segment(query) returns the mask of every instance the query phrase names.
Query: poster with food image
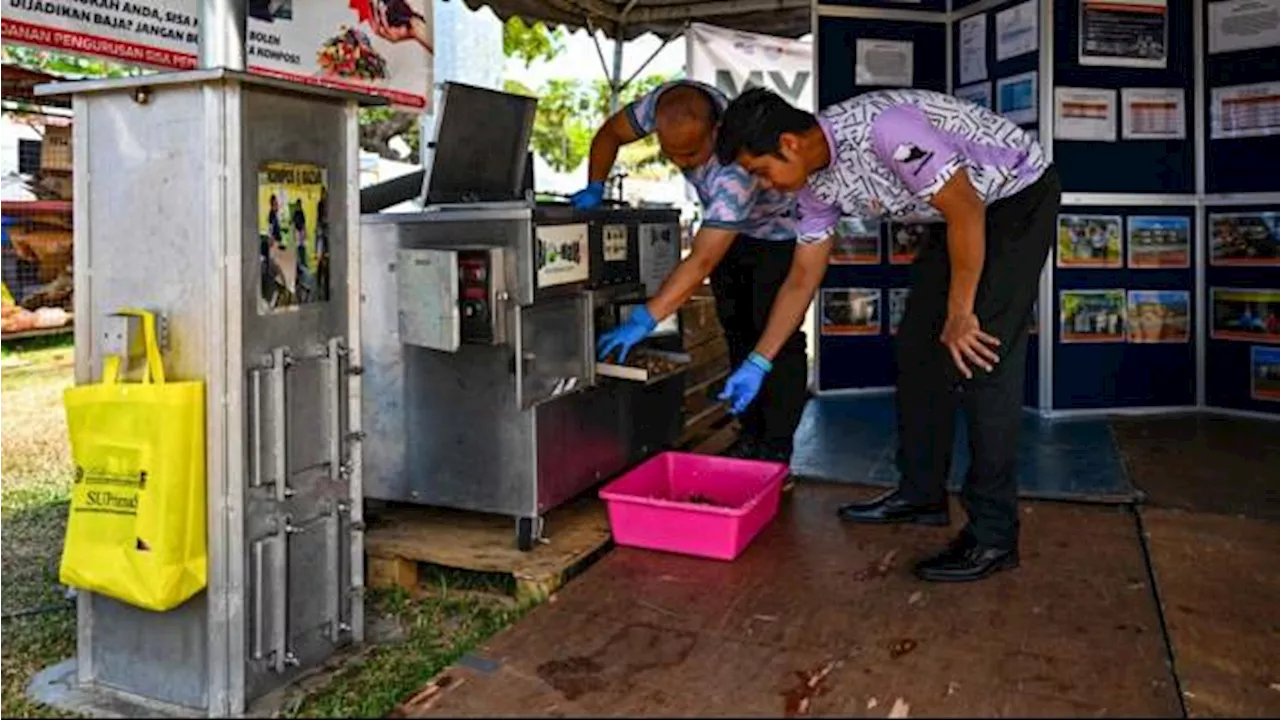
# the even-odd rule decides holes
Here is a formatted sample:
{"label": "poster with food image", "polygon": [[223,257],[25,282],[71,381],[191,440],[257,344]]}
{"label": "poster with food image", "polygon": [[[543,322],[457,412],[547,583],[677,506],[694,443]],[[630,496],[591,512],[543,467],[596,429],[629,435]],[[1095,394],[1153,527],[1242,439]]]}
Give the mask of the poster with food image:
{"label": "poster with food image", "polygon": [[891,288],[889,291],[889,330],[891,335],[896,335],[905,314],[906,306],[910,292],[910,288]]}
{"label": "poster with food image", "polygon": [[829,261],[832,265],[872,265],[879,264],[881,260],[880,238],[881,234],[881,221],[877,219],[867,219],[842,217],[837,226]]}
{"label": "poster with food image", "polygon": [[1127,220],[1127,239],[1128,267],[1132,269],[1149,269],[1190,268],[1190,218],[1174,216],[1129,216]]}
{"label": "poster with food image", "polygon": [[826,336],[854,336],[877,335],[881,333],[881,290],[872,288],[839,288],[835,289],[823,289],[821,299],[821,335]]}
{"label": "poster with food image", "polygon": [[536,227],[535,259],[538,288],[547,288],[587,281],[590,274],[588,239],[589,226],[585,224],[565,225],[540,225]]}
{"label": "poster with food image", "polygon": [[1122,241],[1122,221],[1120,216],[1098,215],[1058,215],[1057,264],[1058,268],[1121,268],[1123,261],[1121,249]]}
{"label": "poster with food image", "polygon": [[1190,293],[1186,291],[1130,290],[1128,294],[1128,324],[1129,342],[1141,344],[1174,343],[1188,343],[1190,338]]}
{"label": "poster with food image", "polygon": [[1102,290],[1064,290],[1059,292],[1060,318],[1060,342],[1064,344],[1089,343],[1119,343],[1125,341],[1126,295],[1124,289],[1106,289]]}
{"label": "poster with food image", "polygon": [[912,264],[920,248],[931,242],[945,242],[946,234],[945,222],[929,221],[921,222],[894,222],[889,225],[889,241],[890,263],[895,265]]}
{"label": "poster with food image", "polygon": [[1252,289],[1215,287],[1210,289],[1210,314],[1211,338],[1218,340],[1235,340],[1272,343],[1280,343],[1280,289]]}
{"label": "poster with food image", "polygon": [[[427,110],[432,94],[434,53],[432,1],[417,0],[247,0],[246,66],[251,73],[377,95],[400,107],[412,110]],[[167,70],[191,69],[196,66],[201,29],[198,25],[199,0],[139,0],[135,2],[62,3],[65,11],[50,12],[57,2],[7,3],[2,21],[4,42],[102,57],[127,64]]]}
{"label": "poster with food image", "polygon": [[313,303],[326,302],[330,295],[330,254],[327,209],[327,170],[314,164],[274,162],[265,164],[258,172],[258,213],[260,284],[259,312],[266,314]]}
{"label": "poster with food image", "polygon": [[1280,347],[1254,346],[1251,350],[1251,397],[1256,400],[1274,402],[1280,402]]}
{"label": "poster with food image", "polygon": [[1209,260],[1211,265],[1228,266],[1280,267],[1280,212],[1249,212],[1245,213],[1211,213],[1208,220],[1211,251]]}

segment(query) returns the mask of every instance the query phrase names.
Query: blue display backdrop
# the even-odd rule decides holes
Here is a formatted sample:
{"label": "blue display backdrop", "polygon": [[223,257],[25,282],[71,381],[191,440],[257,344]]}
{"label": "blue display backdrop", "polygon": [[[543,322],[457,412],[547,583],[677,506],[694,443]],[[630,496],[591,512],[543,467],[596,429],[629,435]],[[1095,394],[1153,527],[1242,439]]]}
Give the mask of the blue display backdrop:
{"label": "blue display backdrop", "polygon": [[[1270,126],[1270,132],[1275,133],[1275,89],[1258,88],[1251,90],[1249,85],[1280,82],[1280,47],[1258,48],[1222,52],[1207,36],[1205,42],[1206,53],[1205,64],[1206,94],[1204,125],[1206,129],[1206,193],[1280,192],[1280,176],[1270,167],[1261,167],[1258,160],[1280,158],[1280,135],[1265,135],[1259,125]],[[1206,33],[1212,37],[1212,30],[1206,18]],[[1212,6],[1219,3],[1206,2],[1205,13]],[[1214,123],[1215,114],[1221,116],[1222,122]]]}
{"label": "blue display backdrop", "polygon": [[1063,206],[1054,249],[1054,328],[1053,381],[1055,411],[1124,407],[1176,407],[1196,405],[1196,357],[1194,277],[1196,238],[1194,207],[1127,208]]}
{"label": "blue display backdrop", "polygon": [[1205,232],[1207,261],[1206,274],[1206,296],[1202,304],[1208,323],[1205,378],[1207,404],[1211,406],[1280,414],[1280,206],[1255,206],[1207,207]]}
{"label": "blue display backdrop", "polygon": [[[1034,50],[1001,59],[998,54],[997,17],[1000,13],[1019,6],[1034,8],[1039,14],[1038,3],[1033,2],[1027,5],[1026,0],[1009,0],[986,11],[952,23],[952,93],[998,111],[1003,110],[1022,127],[1029,130],[1039,130],[1039,93],[1043,92],[1039,76],[1040,51],[1037,37]],[[985,72],[976,77],[962,65],[962,27],[980,24],[983,29],[985,51],[984,66]],[[1032,335],[1028,343],[1024,404],[1030,407],[1039,407],[1039,367],[1040,355],[1037,335]],[[1031,115],[1025,110],[1008,112],[1008,101],[1011,97],[1019,101],[1018,105],[1029,105]],[[1013,93],[1014,88],[1025,87],[1029,77],[1037,91],[1030,93]],[[1007,86],[1003,103],[997,88],[1003,85]],[[955,3],[956,10],[973,3]]]}
{"label": "blue display backdrop", "polygon": [[[896,376],[891,317],[896,302],[909,283],[909,259],[899,254],[896,265],[891,257],[890,228],[888,223],[862,223],[847,218],[842,224],[841,237],[818,296],[818,386],[820,390],[892,387]],[[913,87],[946,92],[946,23],[888,21],[856,18],[820,17],[818,27],[817,50],[821,71],[818,77],[818,106],[825,107],[880,87],[855,84],[856,40],[892,40],[913,42]]]}
{"label": "blue display backdrop", "polygon": [[[1124,58],[1099,60],[1105,64],[1081,63],[1081,0],[1060,0],[1055,3],[1054,49],[1055,87],[1115,90],[1116,141],[1095,141],[1054,139],[1055,157],[1065,192],[1188,194],[1195,192],[1194,61],[1191,0],[1167,0],[1167,35],[1165,68],[1124,66],[1123,63],[1141,64],[1141,59]],[[1124,89],[1171,89],[1181,91],[1185,139],[1125,139],[1125,119],[1132,109],[1125,107]],[[1145,110],[1136,102],[1133,106],[1142,117],[1155,118],[1134,126],[1146,137],[1159,134],[1166,119],[1160,110]],[[1105,27],[1108,22],[1125,23],[1125,18],[1111,19],[1102,16],[1096,23]],[[1097,15],[1122,15],[1111,7],[1102,9]]]}

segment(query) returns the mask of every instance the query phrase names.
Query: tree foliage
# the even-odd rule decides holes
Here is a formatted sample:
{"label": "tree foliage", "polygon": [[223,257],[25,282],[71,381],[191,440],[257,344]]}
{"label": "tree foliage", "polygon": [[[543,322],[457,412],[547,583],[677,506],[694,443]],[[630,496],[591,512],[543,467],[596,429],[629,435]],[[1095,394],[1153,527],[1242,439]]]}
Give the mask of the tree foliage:
{"label": "tree foliage", "polygon": [[4,61],[28,69],[71,79],[124,77],[143,73],[143,69],[75,55],[8,44],[1,46]]}
{"label": "tree foliage", "polygon": [[[505,81],[505,91],[537,97],[539,102],[530,144],[533,151],[557,172],[569,172],[579,167],[587,158],[595,132],[610,115],[610,93],[608,81],[601,79],[585,82],[579,80],[551,79],[535,91],[514,79]],[[624,173],[666,176],[671,171],[662,172],[662,160],[656,140],[652,136],[622,147],[614,169]],[[670,79],[660,75],[651,75],[634,81],[620,92],[619,103],[620,108]]]}
{"label": "tree foliage", "polygon": [[551,61],[563,50],[565,34],[562,28],[549,29],[542,23],[527,25],[521,18],[514,16],[505,21],[503,33],[503,48],[504,56],[521,60],[527,69],[536,61]]}

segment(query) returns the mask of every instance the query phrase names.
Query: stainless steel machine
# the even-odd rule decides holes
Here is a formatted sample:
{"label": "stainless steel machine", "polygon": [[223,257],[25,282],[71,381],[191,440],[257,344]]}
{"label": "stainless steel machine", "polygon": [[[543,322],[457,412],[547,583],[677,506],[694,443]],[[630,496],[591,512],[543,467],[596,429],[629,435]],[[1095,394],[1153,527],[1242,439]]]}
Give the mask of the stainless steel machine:
{"label": "stainless steel machine", "polygon": [[588,212],[534,202],[525,169],[536,100],[450,82],[444,89],[423,212],[366,215],[362,218],[363,458],[366,497],[509,515],[516,520],[517,544],[527,551],[541,536],[543,514],[649,455],[674,443],[681,429],[684,357],[678,321],[659,326],[635,356],[650,358],[648,368],[596,362],[595,337],[652,294],[680,258],[678,210],[614,208]]}
{"label": "stainless steel machine", "polygon": [[85,714],[196,715],[223,717],[243,714],[257,701],[363,636],[363,519],[360,465],[358,175],[357,109],[367,98],[218,68],[51,86],[41,91],[72,96],[74,109],[76,382],[98,382],[104,355],[135,346],[117,311],[134,306],[155,311],[167,327],[164,361],[170,378],[203,380],[206,385],[208,589],[170,612],[149,612],[85,591],[79,594],[76,661],[47,670],[45,686],[71,689],[48,700]]}

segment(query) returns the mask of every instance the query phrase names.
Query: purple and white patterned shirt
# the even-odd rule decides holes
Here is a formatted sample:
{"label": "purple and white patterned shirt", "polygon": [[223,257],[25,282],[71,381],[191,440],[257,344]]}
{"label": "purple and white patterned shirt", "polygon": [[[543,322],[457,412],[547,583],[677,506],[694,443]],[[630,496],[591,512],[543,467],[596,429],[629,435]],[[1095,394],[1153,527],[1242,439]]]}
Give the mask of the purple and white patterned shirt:
{"label": "purple and white patterned shirt", "polygon": [[802,242],[820,242],[832,234],[842,215],[869,218],[887,215],[932,218],[941,214],[928,202],[962,167],[978,194],[987,205],[1013,195],[1038,180],[1049,164],[1041,146],[1017,125],[981,106],[934,91],[908,89],[873,91],[822,109],[817,117],[831,152],[831,163],[809,177],[807,186],[798,193],[799,235]]}
{"label": "purple and white patterned shirt", "polygon": [[[703,208],[702,225],[711,228],[732,230],[751,237],[766,240],[790,241],[796,238],[795,194],[759,188],[754,178],[736,163],[723,166],[713,154],[706,163],[683,173],[687,181],[694,187]],[[661,93],[678,85],[688,85],[700,88],[709,94],[723,112],[730,100],[715,87],[694,81],[681,80],[663,84],[625,107],[625,115],[639,137],[648,136],[656,130],[656,107]]]}

